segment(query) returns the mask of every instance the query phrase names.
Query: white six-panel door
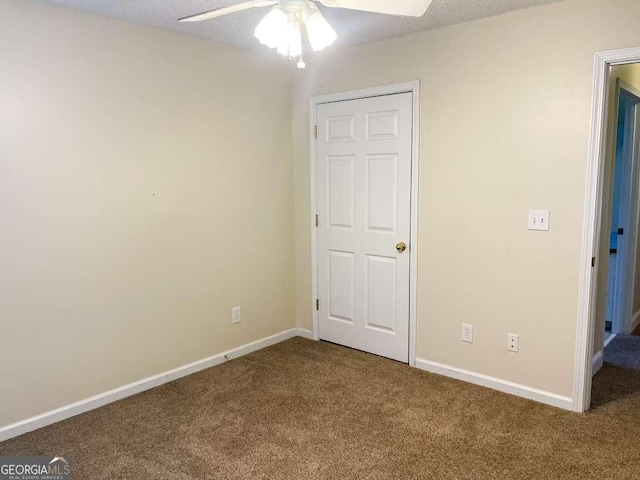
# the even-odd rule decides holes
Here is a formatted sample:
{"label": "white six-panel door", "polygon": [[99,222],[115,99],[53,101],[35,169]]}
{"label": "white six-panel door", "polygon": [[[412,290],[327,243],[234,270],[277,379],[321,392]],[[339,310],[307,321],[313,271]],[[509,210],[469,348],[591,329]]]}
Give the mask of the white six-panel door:
{"label": "white six-panel door", "polygon": [[[408,363],[409,320],[411,160],[412,136],[412,92],[318,105],[317,111],[317,165],[318,263],[319,335],[322,339]],[[398,251],[403,241],[407,247],[406,251]]]}

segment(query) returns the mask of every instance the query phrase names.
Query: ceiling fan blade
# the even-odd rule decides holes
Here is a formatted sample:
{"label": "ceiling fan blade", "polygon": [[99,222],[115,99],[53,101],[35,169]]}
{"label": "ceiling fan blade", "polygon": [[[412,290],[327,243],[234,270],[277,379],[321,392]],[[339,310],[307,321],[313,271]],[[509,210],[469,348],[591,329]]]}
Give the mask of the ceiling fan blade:
{"label": "ceiling fan blade", "polygon": [[255,0],[246,2],[231,6],[212,10],[181,18],[177,21],[182,22],[196,22],[210,19],[233,13],[242,11],[253,8],[265,7],[275,5],[280,2],[277,0]]}
{"label": "ceiling fan blade", "polygon": [[432,2],[432,0],[395,0],[391,1],[387,0],[319,0],[322,5],[329,7],[335,7],[383,14],[416,17],[422,17]]}

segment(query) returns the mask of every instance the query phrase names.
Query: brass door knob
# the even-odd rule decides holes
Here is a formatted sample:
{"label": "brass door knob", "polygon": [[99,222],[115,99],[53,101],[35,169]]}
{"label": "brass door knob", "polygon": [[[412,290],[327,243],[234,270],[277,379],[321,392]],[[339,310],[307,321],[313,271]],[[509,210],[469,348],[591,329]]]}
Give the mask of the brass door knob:
{"label": "brass door knob", "polygon": [[404,252],[407,248],[407,246],[405,242],[399,242],[396,246],[396,250],[400,253]]}

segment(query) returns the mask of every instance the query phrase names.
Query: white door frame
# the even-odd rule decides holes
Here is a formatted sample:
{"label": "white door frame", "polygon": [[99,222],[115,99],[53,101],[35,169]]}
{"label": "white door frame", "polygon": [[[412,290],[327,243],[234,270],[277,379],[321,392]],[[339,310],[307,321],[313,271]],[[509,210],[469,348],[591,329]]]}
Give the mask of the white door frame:
{"label": "white door frame", "polygon": [[315,132],[317,113],[317,107],[322,104],[403,93],[413,93],[413,120],[411,171],[411,226],[409,252],[410,258],[410,278],[409,293],[410,297],[409,314],[409,366],[415,366],[416,352],[417,287],[417,264],[418,250],[417,246],[418,226],[418,155],[420,132],[419,120],[420,92],[420,81],[409,82],[325,95],[315,96],[310,99],[310,158],[311,228],[312,291],[313,339],[319,341],[319,322],[316,301],[318,297],[317,264],[317,229],[315,225],[317,194],[316,188],[317,182],[317,154]]}
{"label": "white door frame", "polygon": [[606,131],[608,111],[609,67],[640,62],[640,48],[629,48],[595,53],[590,141],[589,145],[585,199],[584,220],[578,302],[578,312],[574,369],[573,410],[577,412],[583,412],[589,409],[591,400],[593,346],[595,329],[595,302],[597,287],[597,276],[598,262],[592,268],[592,258],[597,258],[601,220],[602,191],[604,179],[604,160],[606,156]]}

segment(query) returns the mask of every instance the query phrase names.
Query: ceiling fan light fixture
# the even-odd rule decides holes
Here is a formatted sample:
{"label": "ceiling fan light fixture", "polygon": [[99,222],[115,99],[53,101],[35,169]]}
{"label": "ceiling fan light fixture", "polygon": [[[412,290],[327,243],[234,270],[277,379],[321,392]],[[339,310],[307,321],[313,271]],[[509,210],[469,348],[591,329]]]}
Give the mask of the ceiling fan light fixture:
{"label": "ceiling fan light fixture", "polygon": [[279,6],[275,6],[261,21],[255,29],[254,34],[260,43],[270,48],[279,48],[285,40],[285,35],[288,27],[288,19],[286,14]]}
{"label": "ceiling fan light fixture", "polygon": [[337,38],[336,33],[313,3],[306,1],[301,1],[288,4],[280,3],[272,8],[255,29],[254,34],[261,44],[276,49],[278,53],[289,58],[296,58],[302,55],[302,36],[303,26],[313,51],[319,51],[332,44]]}
{"label": "ceiling fan light fixture", "polygon": [[288,22],[284,28],[283,36],[282,36],[280,44],[277,46],[277,50],[281,55],[293,58],[299,57],[302,53],[302,43],[300,27],[297,23]]}
{"label": "ceiling fan light fixture", "polygon": [[300,23],[297,17],[291,15],[279,4],[272,8],[270,12],[265,16],[255,29],[254,34],[261,43],[270,48],[275,48],[279,54],[291,58],[295,58],[300,56],[302,52],[302,37]]}
{"label": "ceiling fan light fixture", "polygon": [[337,35],[335,31],[322,15],[318,9],[314,7],[310,15],[306,18],[305,23],[306,30],[310,45],[313,51],[319,51],[329,46],[337,39]]}
{"label": "ceiling fan light fixture", "polygon": [[433,0],[245,0],[244,2],[180,18],[179,22],[196,22],[215,18],[249,9],[274,6],[255,28],[254,33],[261,44],[273,49],[290,60],[299,57],[298,68],[304,68],[304,62],[301,57],[302,53],[302,36],[304,32],[313,51],[320,51],[338,40],[336,32],[326,20],[314,2],[318,2],[326,7],[342,8],[382,14],[418,17],[423,15]]}

